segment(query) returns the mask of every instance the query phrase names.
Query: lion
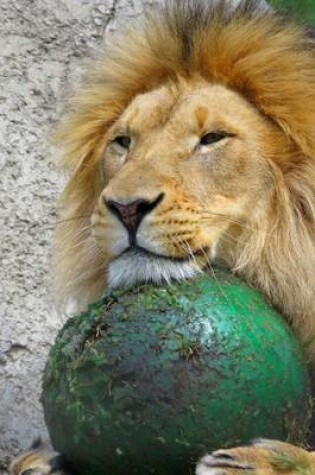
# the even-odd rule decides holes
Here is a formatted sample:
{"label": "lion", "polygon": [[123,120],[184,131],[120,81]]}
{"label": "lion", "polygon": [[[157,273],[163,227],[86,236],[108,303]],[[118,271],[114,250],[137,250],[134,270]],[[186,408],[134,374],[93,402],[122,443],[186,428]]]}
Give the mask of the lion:
{"label": "lion", "polygon": [[158,283],[193,277],[216,259],[220,259],[250,284],[258,288],[287,318],[302,342],[306,343],[311,357],[315,355],[315,227],[315,91],[314,40],[301,28],[271,11],[262,11],[253,0],[244,1],[234,10],[227,1],[173,0],[135,26],[126,28],[107,45],[105,55],[90,72],[81,91],[74,100],[73,111],[62,124],[57,137],[64,148],[62,164],[71,175],[61,198],[61,219],[55,237],[55,287],[59,302],[71,301],[82,307],[101,296],[107,287],[130,286],[143,281]]}
{"label": "lion", "polygon": [[[305,28],[272,11],[262,9],[254,0],[244,0],[236,7],[226,0],[172,0],[148,14],[141,22],[124,28],[106,47],[104,56],[88,72],[86,79],[57,135],[64,150],[62,164],[70,176],[61,198],[60,222],[55,235],[54,269],[56,294],[62,306],[73,305],[78,309],[102,296],[106,289],[134,285],[144,282],[160,283],[192,278],[219,260],[266,296],[285,316],[306,349],[311,362],[315,363],[315,42]],[[253,474],[297,473],[298,467],[306,473],[315,473],[315,455],[289,445],[270,441],[261,441],[249,447],[216,452],[203,458],[197,467],[197,475],[233,475],[249,470]],[[281,455],[291,458],[291,465],[281,465]]]}

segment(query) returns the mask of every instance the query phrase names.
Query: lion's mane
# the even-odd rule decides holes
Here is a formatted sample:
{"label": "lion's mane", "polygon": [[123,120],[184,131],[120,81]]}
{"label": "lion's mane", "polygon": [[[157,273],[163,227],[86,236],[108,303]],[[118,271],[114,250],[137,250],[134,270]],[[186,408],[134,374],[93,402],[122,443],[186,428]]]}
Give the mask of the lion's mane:
{"label": "lion's mane", "polygon": [[152,89],[163,83],[198,73],[212,83],[222,84],[242,95],[267,118],[279,127],[292,144],[292,156],[280,164],[276,160],[272,163],[274,186],[273,199],[262,219],[244,230],[227,259],[231,268],[241,274],[247,281],[261,289],[288,317],[304,340],[315,336],[315,47],[305,28],[271,11],[262,10],[259,3],[250,0],[242,1],[237,8],[232,8],[230,1],[174,0],[148,14],[142,19],[113,37],[106,47],[104,55],[89,71],[83,86],[73,102],[72,110],[60,127],[58,137],[64,148],[62,164],[71,175],[61,198],[61,221],[56,231],[55,250],[56,294],[59,302],[71,297],[82,304],[101,296],[106,284],[104,264],[106,257],[94,246],[90,230],[90,216],[102,189],[99,164],[105,133],[135,96]]}

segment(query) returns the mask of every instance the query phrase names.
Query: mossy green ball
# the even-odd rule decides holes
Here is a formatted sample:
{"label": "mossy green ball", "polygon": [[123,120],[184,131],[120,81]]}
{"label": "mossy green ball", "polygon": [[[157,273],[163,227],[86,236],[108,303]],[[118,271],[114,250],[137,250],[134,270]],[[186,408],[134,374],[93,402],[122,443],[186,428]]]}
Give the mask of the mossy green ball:
{"label": "mossy green ball", "polygon": [[199,456],[212,449],[241,444],[255,437],[277,438],[302,443],[308,426],[310,411],[309,381],[301,350],[288,326],[259,293],[228,273],[220,270],[214,279],[208,276],[159,288],[149,285],[114,292],[82,314],[69,320],[60,332],[50,353],[44,373],[42,399],[47,426],[55,448],[63,453],[79,475],[133,475],[142,474],[172,475],[189,473]]}

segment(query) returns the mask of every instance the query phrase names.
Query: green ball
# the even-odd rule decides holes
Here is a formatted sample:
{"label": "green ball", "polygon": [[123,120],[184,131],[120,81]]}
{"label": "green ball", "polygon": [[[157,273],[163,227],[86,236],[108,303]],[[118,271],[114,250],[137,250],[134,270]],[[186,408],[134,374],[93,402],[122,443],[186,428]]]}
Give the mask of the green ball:
{"label": "green ball", "polygon": [[142,474],[172,475],[188,473],[194,462],[207,451],[222,447],[239,445],[255,437],[277,438],[301,444],[305,439],[310,415],[310,395],[308,375],[301,350],[288,326],[281,317],[263,298],[260,294],[229,273],[222,270],[216,272],[215,278],[204,276],[196,279],[158,288],[150,285],[144,285],[128,290],[115,291],[80,315],[69,320],[60,332],[50,353],[44,373],[42,399],[46,421],[54,447],[63,453],[79,475],[131,475]]}

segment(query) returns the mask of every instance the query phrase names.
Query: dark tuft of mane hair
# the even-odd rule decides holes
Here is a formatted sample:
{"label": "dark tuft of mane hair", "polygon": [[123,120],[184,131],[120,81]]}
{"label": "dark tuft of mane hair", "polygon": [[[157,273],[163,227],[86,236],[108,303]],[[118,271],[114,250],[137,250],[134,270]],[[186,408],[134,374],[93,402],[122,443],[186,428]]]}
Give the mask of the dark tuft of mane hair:
{"label": "dark tuft of mane hair", "polygon": [[[273,11],[267,7],[265,3],[260,0],[241,0],[237,6],[230,0],[168,0],[160,8],[160,21],[163,26],[163,29],[168,28],[170,34],[182,44],[182,60],[189,64],[190,57],[194,47],[195,37],[202,32],[207,30],[214,22],[223,26],[227,26],[232,21],[238,18],[243,18],[251,19],[256,18],[265,14],[269,15],[273,15]],[[156,10],[153,15],[156,15]],[[147,16],[150,17],[150,12]]]}

